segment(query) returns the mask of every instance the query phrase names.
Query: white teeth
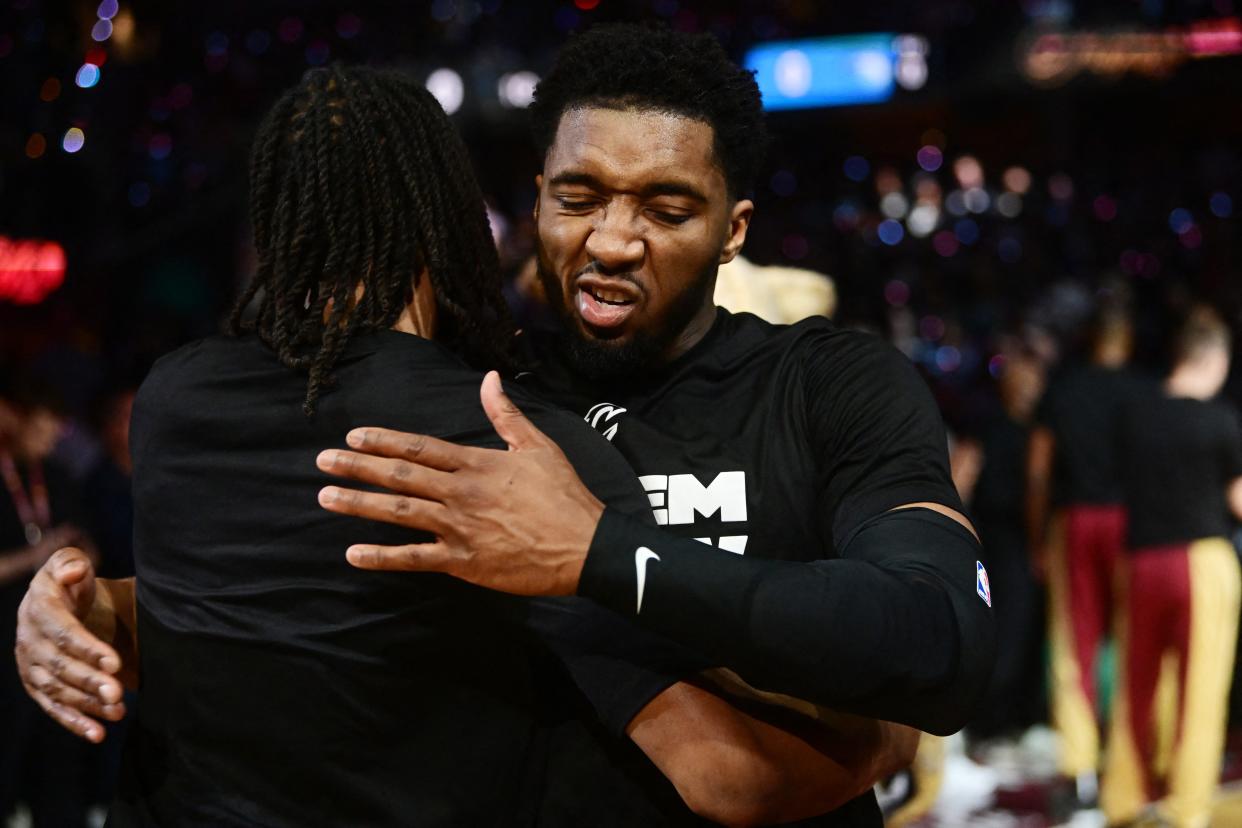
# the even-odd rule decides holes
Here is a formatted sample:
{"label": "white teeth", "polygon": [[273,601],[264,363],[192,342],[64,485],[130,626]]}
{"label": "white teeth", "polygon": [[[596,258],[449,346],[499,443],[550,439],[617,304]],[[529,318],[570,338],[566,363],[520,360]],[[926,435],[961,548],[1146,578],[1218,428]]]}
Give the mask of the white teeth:
{"label": "white teeth", "polygon": [[590,290],[591,295],[600,301],[612,304],[628,304],[630,301],[626,295],[620,292],[604,290]]}

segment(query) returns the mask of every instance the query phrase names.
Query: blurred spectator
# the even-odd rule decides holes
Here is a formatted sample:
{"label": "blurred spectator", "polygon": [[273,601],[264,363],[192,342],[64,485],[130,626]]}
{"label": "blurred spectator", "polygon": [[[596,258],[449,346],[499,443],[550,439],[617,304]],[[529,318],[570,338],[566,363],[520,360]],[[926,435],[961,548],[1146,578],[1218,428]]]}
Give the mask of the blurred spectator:
{"label": "blurred spectator", "polygon": [[732,312],[748,312],[775,324],[790,324],[812,316],[832,317],[836,308],[836,296],[834,283],[829,276],[799,268],[757,265],[740,255],[719,268],[714,298],[717,304]]}
{"label": "blurred spectator", "polygon": [[1098,656],[1112,621],[1114,572],[1124,546],[1126,519],[1119,476],[1115,428],[1121,406],[1136,392],[1137,380],[1125,369],[1132,349],[1132,325],[1125,311],[1107,307],[1097,314],[1090,337],[1088,359],[1083,364],[1073,363],[1055,379],[1038,409],[1038,424],[1031,436],[1027,470],[1026,520],[1033,566],[1047,581],[1050,602],[1048,612],[1051,671],[1052,718],[1061,740],[1061,774],[1073,781],[1079,806],[1092,807],[1097,796],[1100,755]]}
{"label": "blurred spectator", "polygon": [[46,390],[29,385],[14,396],[7,406],[15,414],[0,448],[0,591],[0,652],[7,654],[0,662],[0,785],[0,819],[7,818],[21,802],[29,808],[36,826],[78,826],[84,824],[89,799],[86,762],[87,746],[47,717],[21,689],[13,658],[16,611],[33,572],[60,546],[90,544],[78,528],[82,524],[77,493],[68,475],[48,460],[65,424],[58,401]]}
{"label": "blurred spectator", "polygon": [[968,730],[974,739],[1012,738],[1041,719],[1042,659],[1040,591],[1031,571],[1023,522],[1025,464],[1032,417],[1044,387],[1043,368],[1034,358],[1016,355],[1007,359],[997,383],[1001,409],[982,429],[978,440],[962,440],[954,450],[955,482],[969,506],[982,542],[993,594],[998,638],[1002,643],[984,704]]}
{"label": "blurred spectator", "polygon": [[84,478],[82,488],[88,529],[98,548],[100,558],[98,576],[110,578],[124,578],[134,575],[132,552],[132,526],[131,462],[129,450],[129,428],[135,390],[129,388],[107,395],[96,411],[96,429],[103,452]]}
{"label": "blurred spectator", "polygon": [[[135,392],[131,387],[106,394],[95,409],[94,425],[102,450],[82,482],[84,512],[90,534],[97,546],[99,555],[98,576],[110,578],[126,578],[134,575],[132,543],[133,526],[132,471],[129,443],[130,422]],[[104,722],[106,736],[102,744],[90,746],[92,802],[104,804],[110,803],[119,778],[126,731],[139,702],[137,693],[127,691],[125,695],[126,718],[118,722]]]}
{"label": "blurred spectator", "polygon": [[1162,388],[1127,403],[1118,422],[1120,470],[1129,523],[1119,628],[1120,676],[1111,722],[1101,804],[1110,823],[1123,824],[1140,817],[1150,802],[1158,825],[1208,826],[1224,747],[1226,705],[1234,658],[1242,584],[1236,552],[1229,540],[1230,514],[1242,520],[1242,430],[1235,408],[1216,399],[1229,372],[1231,332],[1212,310],[1196,308],[1176,341],[1173,367]]}

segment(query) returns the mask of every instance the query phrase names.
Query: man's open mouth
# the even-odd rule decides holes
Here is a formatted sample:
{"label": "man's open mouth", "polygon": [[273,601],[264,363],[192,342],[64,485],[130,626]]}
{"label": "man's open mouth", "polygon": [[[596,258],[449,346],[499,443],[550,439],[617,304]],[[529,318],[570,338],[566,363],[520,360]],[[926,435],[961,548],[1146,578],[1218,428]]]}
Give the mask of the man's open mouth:
{"label": "man's open mouth", "polygon": [[637,287],[628,282],[621,282],[584,277],[578,281],[575,303],[580,316],[584,322],[593,327],[606,329],[619,327],[626,321],[637,305],[641,295]]}

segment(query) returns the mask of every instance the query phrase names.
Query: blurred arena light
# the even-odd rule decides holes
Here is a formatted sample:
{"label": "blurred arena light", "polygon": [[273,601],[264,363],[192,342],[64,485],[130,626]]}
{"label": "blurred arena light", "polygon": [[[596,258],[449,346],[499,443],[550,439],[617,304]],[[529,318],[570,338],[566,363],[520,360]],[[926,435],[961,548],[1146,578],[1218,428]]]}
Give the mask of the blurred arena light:
{"label": "blurred arena light", "polygon": [[75,82],[78,87],[83,88],[90,88],[95,86],[98,82],[100,78],[100,71],[98,66],[88,62],[83,64],[76,73]]}
{"label": "blurred arena light", "polygon": [[982,186],[984,178],[982,166],[974,156],[964,155],[954,160],[953,171],[961,187],[965,189],[977,188]]}
{"label": "blurred arena light", "polygon": [[928,236],[935,230],[940,218],[940,211],[935,205],[928,203],[919,203],[911,212],[907,220],[907,225],[911,235],[921,238]]}
{"label": "blurred arena light", "polygon": [[905,89],[918,89],[926,83],[928,42],[920,35],[869,34],[765,43],[750,50],[744,58],[745,67],[755,72],[766,110],[811,108],[883,102],[891,98],[898,83]]}
{"label": "blurred arena light", "polygon": [[0,236],[0,301],[6,301],[21,305],[32,305],[41,302],[64,282],[66,259],[63,248],[55,242],[35,240],[16,240]]}
{"label": "blurred arena light", "polygon": [[1026,194],[1029,189],[1031,182],[1031,176],[1028,170],[1019,166],[1014,166],[1006,169],[1002,176],[1002,180],[1006,188],[1011,191],[1020,195]]}
{"label": "blurred arena light", "polygon": [[502,75],[498,83],[498,96],[502,105],[511,108],[527,108],[533,100],[535,89],[539,81],[538,75],[534,72],[522,70]]}
{"label": "blurred arena light", "polygon": [[1198,21],[1186,27],[1121,31],[1037,31],[1019,39],[1018,62],[1020,69],[1033,84],[1044,86],[1057,86],[1084,72],[1111,78],[1130,73],[1159,77],[1168,75],[1188,60],[1242,54],[1242,20],[1236,16]]}
{"label": "blurred arena light", "polygon": [[901,35],[894,39],[894,50],[896,54],[895,77],[898,84],[903,88],[909,90],[918,90],[926,84],[929,73],[926,57],[929,51],[929,45],[926,38],[916,35]]}
{"label": "blurred arena light", "polygon": [[452,115],[461,107],[464,99],[464,84],[461,76],[454,70],[447,68],[441,68],[432,72],[428,77],[425,84],[426,88],[437,100],[447,114]]}
{"label": "blurred arena light", "polygon": [[97,20],[92,29],[91,33],[92,39],[98,42],[103,42],[108,40],[113,34],[113,24],[111,19],[102,18]]}
{"label": "blurred arena light", "polygon": [[64,151],[71,154],[80,151],[84,145],[85,137],[83,130],[77,127],[72,127],[66,131],[62,141],[62,147]]}

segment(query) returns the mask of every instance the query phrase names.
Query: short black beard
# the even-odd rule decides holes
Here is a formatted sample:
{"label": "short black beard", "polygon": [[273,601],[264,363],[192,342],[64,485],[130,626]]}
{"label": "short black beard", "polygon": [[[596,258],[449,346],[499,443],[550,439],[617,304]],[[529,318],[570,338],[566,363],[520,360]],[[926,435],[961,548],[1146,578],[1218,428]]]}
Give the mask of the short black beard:
{"label": "short black beard", "polygon": [[652,330],[635,330],[627,343],[617,344],[604,340],[587,338],[581,331],[580,322],[566,305],[563,287],[558,278],[544,267],[542,250],[537,258],[537,271],[550,305],[564,328],[565,354],[574,372],[589,380],[616,379],[632,377],[661,365],[671,345],[682,333],[702,307],[708,292],[714,284],[717,265],[714,260],[698,274],[693,282],[672,304],[662,319],[657,320]]}

